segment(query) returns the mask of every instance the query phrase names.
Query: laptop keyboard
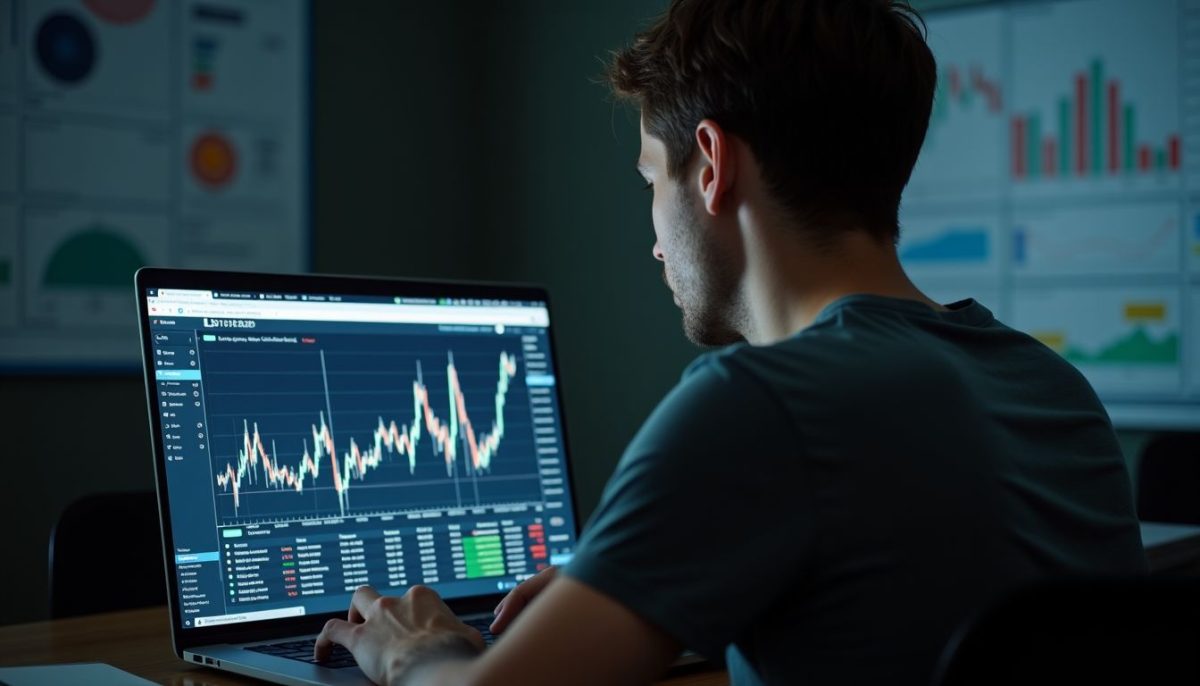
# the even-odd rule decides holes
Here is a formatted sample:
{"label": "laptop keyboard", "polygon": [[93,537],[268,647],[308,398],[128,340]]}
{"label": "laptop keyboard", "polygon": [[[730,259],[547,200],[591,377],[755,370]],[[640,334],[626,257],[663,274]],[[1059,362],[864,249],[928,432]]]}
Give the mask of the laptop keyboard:
{"label": "laptop keyboard", "polygon": [[327,660],[323,662],[317,663],[313,656],[316,638],[310,638],[271,644],[247,646],[247,650],[289,659],[297,660],[335,669],[351,667],[356,665],[355,659],[347,649],[340,645],[334,645]]}
{"label": "laptop keyboard", "polygon": [[[347,649],[340,645],[334,645],[327,660],[318,664],[313,657],[316,638],[309,638],[278,643],[247,646],[247,650],[284,658],[297,660],[330,668],[337,669],[357,666],[355,660]],[[462,620],[467,624],[478,630],[489,647],[494,643],[495,637],[490,630],[491,618],[484,616]]]}
{"label": "laptop keyboard", "polygon": [[486,616],[479,616],[481,617],[463,619],[464,623],[478,630],[482,636],[486,644],[490,646],[495,642],[496,638],[490,630],[490,626],[494,618]]}

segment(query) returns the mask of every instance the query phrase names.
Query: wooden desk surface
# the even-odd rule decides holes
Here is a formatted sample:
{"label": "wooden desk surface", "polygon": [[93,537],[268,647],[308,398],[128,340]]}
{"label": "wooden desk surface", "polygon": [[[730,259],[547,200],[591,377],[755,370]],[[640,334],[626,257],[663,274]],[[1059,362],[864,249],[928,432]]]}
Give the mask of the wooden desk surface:
{"label": "wooden desk surface", "polygon": [[[10,666],[78,662],[104,662],[149,680],[164,684],[221,686],[264,683],[255,679],[189,664],[175,657],[171,649],[167,612],[165,606],[76,618],[0,627],[0,666]],[[660,684],[671,686],[716,686],[729,684],[725,672],[702,672],[663,680]]]}

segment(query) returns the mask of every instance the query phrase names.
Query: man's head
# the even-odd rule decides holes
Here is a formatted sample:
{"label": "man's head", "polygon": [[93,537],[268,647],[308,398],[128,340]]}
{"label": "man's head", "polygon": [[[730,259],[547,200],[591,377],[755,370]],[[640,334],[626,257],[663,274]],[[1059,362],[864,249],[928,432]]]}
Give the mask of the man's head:
{"label": "man's head", "polygon": [[925,42],[917,15],[906,5],[892,0],[674,0],[665,14],[614,57],[608,73],[613,90],[641,108],[643,150],[639,165],[654,187],[655,256],[664,262],[664,274],[684,312],[685,331],[697,343],[718,344],[738,339],[746,313],[739,285],[744,257],[727,232],[708,230],[710,222],[736,223],[736,217],[725,216],[704,189],[714,187],[712,151],[728,153],[740,146],[749,152],[756,175],[770,201],[814,250],[837,244],[848,231],[865,232],[882,242],[895,243],[899,202],[926,134],[936,77],[935,61]]}

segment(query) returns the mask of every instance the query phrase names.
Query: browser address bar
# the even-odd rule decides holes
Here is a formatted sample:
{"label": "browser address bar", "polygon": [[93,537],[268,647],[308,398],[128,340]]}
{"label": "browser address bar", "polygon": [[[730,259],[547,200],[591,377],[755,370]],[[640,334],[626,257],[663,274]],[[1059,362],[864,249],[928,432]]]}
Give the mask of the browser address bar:
{"label": "browser address bar", "polygon": [[385,323],[456,324],[526,326],[548,327],[548,311],[541,307],[474,307],[347,304],[280,303],[267,306],[220,306],[204,303],[171,301],[160,299],[149,299],[148,304],[151,316],[211,317],[215,318]]}

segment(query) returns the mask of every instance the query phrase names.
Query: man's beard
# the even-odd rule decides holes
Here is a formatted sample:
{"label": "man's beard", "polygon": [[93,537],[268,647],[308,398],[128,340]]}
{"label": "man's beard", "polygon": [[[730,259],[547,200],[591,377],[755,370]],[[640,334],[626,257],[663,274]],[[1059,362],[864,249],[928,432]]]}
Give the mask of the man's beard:
{"label": "man's beard", "polygon": [[680,303],[684,333],[689,340],[700,346],[721,346],[743,341],[745,336],[738,330],[746,323],[738,289],[738,278],[733,267],[733,256],[722,254],[716,242],[707,236],[685,194],[680,194],[675,211],[675,229],[686,238],[682,246],[685,257],[682,263],[688,266],[684,273],[673,273],[675,283],[670,282],[664,269],[663,280],[675,293]]}

